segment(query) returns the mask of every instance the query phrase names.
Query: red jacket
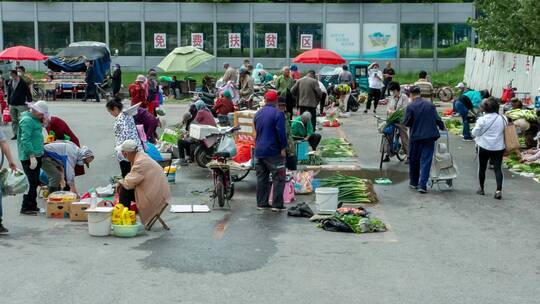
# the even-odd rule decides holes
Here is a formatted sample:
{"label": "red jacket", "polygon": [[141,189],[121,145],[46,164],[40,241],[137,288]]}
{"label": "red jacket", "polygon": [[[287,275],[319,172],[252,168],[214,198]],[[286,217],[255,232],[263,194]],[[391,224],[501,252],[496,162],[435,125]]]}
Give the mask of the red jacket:
{"label": "red jacket", "polygon": [[234,107],[233,102],[226,98],[219,98],[215,103],[213,107],[213,109],[217,115],[226,115],[232,112],[234,112]]}
{"label": "red jacket", "polygon": [[138,103],[141,103],[141,107],[146,108],[147,106],[147,100],[146,91],[143,85],[139,83],[135,82],[135,83],[129,85],[129,88],[128,88],[131,99],[131,105],[134,105]]}

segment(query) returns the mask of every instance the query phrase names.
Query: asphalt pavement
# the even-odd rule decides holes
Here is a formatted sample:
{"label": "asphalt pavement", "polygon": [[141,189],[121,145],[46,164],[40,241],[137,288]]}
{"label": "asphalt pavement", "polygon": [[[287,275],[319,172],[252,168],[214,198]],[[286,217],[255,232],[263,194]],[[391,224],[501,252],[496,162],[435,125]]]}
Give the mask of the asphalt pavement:
{"label": "asphalt pavement", "polygon": [[[540,230],[539,185],[532,180],[506,173],[502,201],[494,200],[491,195],[495,188],[493,173],[488,173],[487,196],[476,196],[477,183],[474,144],[462,142],[458,136],[451,136],[451,151],[459,168],[459,176],[454,182],[455,190],[442,192],[434,189],[424,196],[407,188],[407,166],[394,159],[380,173],[378,169],[380,137],[377,133],[375,120],[371,114],[356,113],[344,120],[340,130],[325,130],[324,134],[345,135],[355,146],[363,172],[359,175],[389,177],[395,181],[393,185],[375,187],[381,203],[368,208],[389,225],[390,231],[383,233],[358,235],[323,231],[304,219],[288,218],[285,213],[278,214],[256,210],[254,173],[237,184],[231,210],[215,210],[206,214],[163,214],[172,230],[164,231],[157,223],[150,232],[136,238],[92,237],[88,235],[86,224],[46,218],[42,215],[35,217],[18,215],[21,197],[4,197],[4,222],[11,234],[0,236],[0,303],[307,303],[484,303],[527,304],[540,303]],[[76,179],[80,189],[107,184],[109,176],[119,175],[119,168],[113,156],[112,118],[106,111],[103,103],[51,103],[51,113],[66,120],[84,145],[91,147],[97,155],[86,175]],[[190,165],[179,170],[176,184],[171,186],[174,204],[212,203],[207,191],[211,186],[210,171]],[[178,122],[185,105],[166,106],[168,124]],[[297,196],[298,201],[312,202],[313,196]],[[9,127],[1,127],[10,135]]]}

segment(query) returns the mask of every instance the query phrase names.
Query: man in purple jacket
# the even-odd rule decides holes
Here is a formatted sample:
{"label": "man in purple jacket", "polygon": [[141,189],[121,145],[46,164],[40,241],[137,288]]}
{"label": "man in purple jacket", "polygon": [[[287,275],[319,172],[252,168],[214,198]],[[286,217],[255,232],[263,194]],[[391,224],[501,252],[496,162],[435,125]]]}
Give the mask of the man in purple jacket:
{"label": "man in purple jacket", "polygon": [[409,89],[411,102],[407,107],[404,121],[404,125],[409,128],[409,135],[410,139],[409,148],[409,166],[410,188],[421,193],[427,193],[427,184],[429,177],[435,147],[435,143],[440,136],[439,129],[444,130],[445,126],[431,101],[421,98],[421,90],[418,86],[414,86]]}
{"label": "man in purple jacket", "polygon": [[[283,194],[286,173],[285,162],[287,143],[285,120],[284,113],[277,108],[278,94],[275,90],[269,90],[265,95],[265,99],[266,105],[255,114],[254,123],[256,132],[255,155],[256,159],[257,191],[257,205],[259,210],[271,209],[276,212],[284,210],[283,201]],[[269,204],[269,197],[271,185],[268,178],[272,173],[273,197],[273,202],[271,207]]]}

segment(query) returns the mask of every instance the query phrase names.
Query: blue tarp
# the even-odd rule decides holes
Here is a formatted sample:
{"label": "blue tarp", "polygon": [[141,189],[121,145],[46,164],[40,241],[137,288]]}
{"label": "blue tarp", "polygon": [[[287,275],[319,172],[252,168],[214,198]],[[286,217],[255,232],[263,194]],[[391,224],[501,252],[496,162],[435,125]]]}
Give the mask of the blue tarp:
{"label": "blue tarp", "polygon": [[44,63],[50,70],[58,72],[60,71],[69,72],[86,72],[85,60],[88,59],[93,60],[94,72],[92,76],[94,83],[101,83],[110,69],[110,53],[106,47],[94,46],[71,46],[64,49],[55,56],[48,59]]}

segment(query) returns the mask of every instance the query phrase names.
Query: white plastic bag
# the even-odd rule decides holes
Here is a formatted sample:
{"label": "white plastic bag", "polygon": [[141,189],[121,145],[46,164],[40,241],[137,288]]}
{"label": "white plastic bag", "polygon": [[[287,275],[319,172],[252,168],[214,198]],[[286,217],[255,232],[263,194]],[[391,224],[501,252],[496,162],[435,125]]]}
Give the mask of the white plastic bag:
{"label": "white plastic bag", "polygon": [[29,184],[26,176],[23,171],[19,170],[13,171],[9,170],[7,176],[3,185],[3,195],[15,195],[24,193],[29,189]]}
{"label": "white plastic bag", "polygon": [[222,139],[219,145],[218,144],[217,152],[226,152],[230,153],[230,157],[234,157],[236,155],[237,151],[235,142],[231,135],[228,135],[223,138]]}

